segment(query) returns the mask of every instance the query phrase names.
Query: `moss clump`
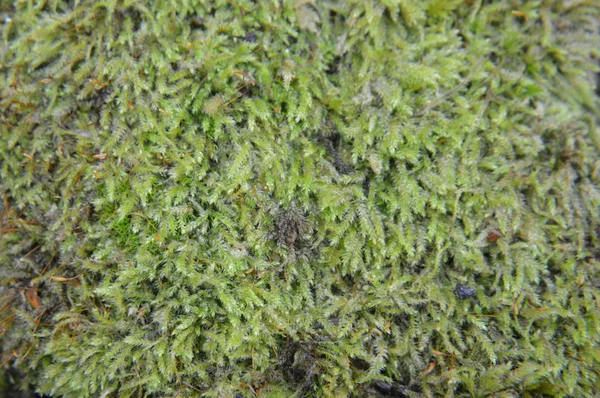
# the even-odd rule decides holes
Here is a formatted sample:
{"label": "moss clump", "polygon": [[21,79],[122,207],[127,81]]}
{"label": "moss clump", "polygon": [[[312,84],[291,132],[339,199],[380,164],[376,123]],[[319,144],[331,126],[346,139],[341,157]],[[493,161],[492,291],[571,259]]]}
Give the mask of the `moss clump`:
{"label": "moss clump", "polygon": [[600,9],[595,1],[546,1],[350,0],[346,2],[217,0],[211,2],[53,1],[0,4],[2,40],[0,50],[0,199],[1,347],[5,374],[20,374],[22,387],[55,397],[138,396],[432,396],[589,396],[600,389],[599,300],[600,109],[596,86]]}

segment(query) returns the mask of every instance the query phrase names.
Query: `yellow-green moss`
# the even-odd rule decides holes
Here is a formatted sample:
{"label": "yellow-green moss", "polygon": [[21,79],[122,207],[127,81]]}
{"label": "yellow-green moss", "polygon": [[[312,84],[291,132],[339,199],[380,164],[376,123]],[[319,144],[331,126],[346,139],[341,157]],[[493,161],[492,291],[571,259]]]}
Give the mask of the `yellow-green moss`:
{"label": "yellow-green moss", "polygon": [[56,397],[203,396],[209,397],[370,396],[591,396],[600,389],[599,234],[600,133],[597,88],[600,7],[596,1],[453,1],[442,0],[254,1],[57,1],[2,1],[0,61],[0,213],[1,342],[4,368],[21,372],[23,387]]}

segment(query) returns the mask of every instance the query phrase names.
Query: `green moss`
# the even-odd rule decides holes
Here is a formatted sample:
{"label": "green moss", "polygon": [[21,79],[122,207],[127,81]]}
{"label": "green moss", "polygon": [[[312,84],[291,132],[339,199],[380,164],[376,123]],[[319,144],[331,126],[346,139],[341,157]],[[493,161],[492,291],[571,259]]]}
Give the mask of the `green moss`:
{"label": "green moss", "polygon": [[303,1],[55,1],[1,4],[0,145],[0,294],[2,362],[10,372],[20,371],[22,385],[53,396],[291,396],[591,396],[600,389],[599,300],[600,109],[597,88],[600,7],[593,1]]}

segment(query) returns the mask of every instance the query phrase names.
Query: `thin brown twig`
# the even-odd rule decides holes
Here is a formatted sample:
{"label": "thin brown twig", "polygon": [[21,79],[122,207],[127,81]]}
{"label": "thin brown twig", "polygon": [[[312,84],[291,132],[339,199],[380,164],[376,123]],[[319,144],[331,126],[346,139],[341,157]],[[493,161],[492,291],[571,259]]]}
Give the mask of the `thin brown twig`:
{"label": "thin brown twig", "polygon": [[44,275],[44,274],[49,266],[51,264],[55,257],[55,255],[53,255],[49,262],[46,264],[39,275],[40,276]]}
{"label": "thin brown twig", "polygon": [[[10,354],[9,358],[1,363],[0,366],[1,367],[3,367],[13,359],[13,357],[17,358],[19,356],[15,355],[14,349]],[[2,355],[4,355],[3,353]]]}
{"label": "thin brown twig", "polygon": [[25,258],[27,257],[31,254],[37,250],[42,246],[40,245],[38,245],[38,246],[31,250],[21,258]]}
{"label": "thin brown twig", "polygon": [[227,102],[220,106],[223,108],[243,97],[243,95],[240,95]]}

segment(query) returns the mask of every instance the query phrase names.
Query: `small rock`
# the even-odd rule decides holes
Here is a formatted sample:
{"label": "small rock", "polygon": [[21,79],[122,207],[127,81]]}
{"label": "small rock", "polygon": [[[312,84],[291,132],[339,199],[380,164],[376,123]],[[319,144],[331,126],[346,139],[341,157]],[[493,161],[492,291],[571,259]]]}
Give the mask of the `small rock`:
{"label": "small rock", "polygon": [[257,36],[255,33],[251,32],[247,32],[243,37],[242,39],[247,42],[251,43],[255,43],[257,40]]}
{"label": "small rock", "polygon": [[394,383],[389,384],[385,382],[381,381],[374,381],[371,385],[379,394],[386,397],[407,398],[409,397],[407,393],[408,387],[404,386]]}
{"label": "small rock", "polygon": [[476,289],[471,287],[460,284],[457,284],[454,290],[454,294],[460,299],[466,299],[472,297],[476,294]]}
{"label": "small rock", "polygon": [[376,390],[382,394],[388,394],[392,392],[393,391],[393,387],[389,384],[382,381],[376,381],[372,383],[372,385]]}

